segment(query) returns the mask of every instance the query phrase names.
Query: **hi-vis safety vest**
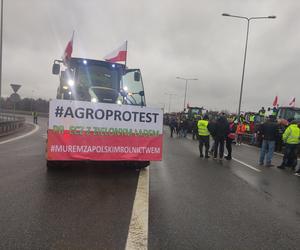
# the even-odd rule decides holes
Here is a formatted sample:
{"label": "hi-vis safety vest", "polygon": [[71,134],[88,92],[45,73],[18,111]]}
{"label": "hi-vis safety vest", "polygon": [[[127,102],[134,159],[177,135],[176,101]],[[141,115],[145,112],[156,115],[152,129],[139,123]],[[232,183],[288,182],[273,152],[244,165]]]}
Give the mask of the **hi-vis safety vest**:
{"label": "hi-vis safety vest", "polygon": [[250,119],[249,117],[250,122],[254,122],[255,120],[255,116],[254,115],[250,115]]}
{"label": "hi-vis safety vest", "polygon": [[208,125],[208,121],[206,120],[199,120],[197,125],[198,127],[198,132],[199,136],[206,136],[210,135],[210,134],[207,127]]}
{"label": "hi-vis safety vest", "polygon": [[245,131],[248,132],[250,131],[250,127],[247,123],[245,126]]}
{"label": "hi-vis safety vest", "polygon": [[291,124],[285,131],[283,135],[282,136],[283,141],[287,143],[288,144],[299,144],[300,140],[300,130],[297,124]]}

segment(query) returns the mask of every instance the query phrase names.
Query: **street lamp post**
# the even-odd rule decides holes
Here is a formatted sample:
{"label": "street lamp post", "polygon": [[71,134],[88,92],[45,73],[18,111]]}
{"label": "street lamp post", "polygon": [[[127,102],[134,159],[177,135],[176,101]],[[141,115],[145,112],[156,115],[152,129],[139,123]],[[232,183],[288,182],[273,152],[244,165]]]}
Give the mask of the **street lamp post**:
{"label": "street lamp post", "polygon": [[2,46],[3,42],[3,0],[1,0],[1,16],[0,23],[1,21],[0,26],[0,99],[1,97],[2,91],[1,93],[2,85],[2,50],[3,44]]}
{"label": "street lamp post", "polygon": [[186,84],[185,85],[185,90],[184,103],[183,110],[185,110],[186,102],[187,89],[188,81],[195,80],[199,80],[196,78],[188,78],[176,77],[176,79],[185,80]]}
{"label": "street lamp post", "polygon": [[242,16],[238,16],[225,13],[223,13],[222,16],[237,18],[243,19],[247,20],[247,26],[246,41],[244,55],[243,66],[241,84],[240,93],[238,111],[238,120],[239,122],[241,108],[242,94],[243,90],[244,78],[245,69],[246,57],[247,53],[248,41],[249,31],[250,21],[256,19],[274,19],[277,17],[275,16],[255,17],[250,17],[250,18]]}

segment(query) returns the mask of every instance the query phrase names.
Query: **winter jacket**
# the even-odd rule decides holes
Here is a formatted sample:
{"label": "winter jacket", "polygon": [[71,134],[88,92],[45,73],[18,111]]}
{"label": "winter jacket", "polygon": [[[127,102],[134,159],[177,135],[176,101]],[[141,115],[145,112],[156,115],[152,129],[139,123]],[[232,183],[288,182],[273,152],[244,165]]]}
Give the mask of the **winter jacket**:
{"label": "winter jacket", "polygon": [[300,130],[297,124],[292,124],[290,125],[289,125],[282,136],[283,141],[288,144],[299,144],[300,140]]}
{"label": "winter jacket", "polygon": [[277,123],[276,122],[268,121],[261,125],[260,130],[259,130],[261,135],[264,140],[275,141],[278,137],[278,130],[279,128]]}
{"label": "winter jacket", "polygon": [[218,118],[215,125],[215,136],[218,138],[223,138],[225,139],[229,133],[230,132],[229,125],[229,124],[225,117],[222,116]]}

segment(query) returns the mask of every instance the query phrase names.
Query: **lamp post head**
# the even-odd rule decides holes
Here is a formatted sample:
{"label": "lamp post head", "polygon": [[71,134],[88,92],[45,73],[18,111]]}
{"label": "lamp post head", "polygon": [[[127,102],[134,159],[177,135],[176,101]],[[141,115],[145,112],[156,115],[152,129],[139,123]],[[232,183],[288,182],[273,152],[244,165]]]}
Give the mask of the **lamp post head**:
{"label": "lamp post head", "polygon": [[277,17],[274,15],[270,16],[268,16],[268,18],[275,19]]}
{"label": "lamp post head", "polygon": [[196,78],[186,78],[180,77],[176,77],[176,79],[184,80],[186,81],[195,80],[199,80]]}
{"label": "lamp post head", "polygon": [[222,16],[231,16],[231,15],[227,13],[223,13]]}

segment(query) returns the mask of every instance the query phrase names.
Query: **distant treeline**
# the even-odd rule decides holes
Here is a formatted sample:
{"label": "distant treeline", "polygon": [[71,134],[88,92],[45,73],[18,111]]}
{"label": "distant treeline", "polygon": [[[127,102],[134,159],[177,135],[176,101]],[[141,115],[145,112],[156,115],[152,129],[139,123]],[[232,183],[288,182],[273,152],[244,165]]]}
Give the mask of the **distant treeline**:
{"label": "distant treeline", "polygon": [[[15,103],[15,108],[16,110],[27,111],[35,111],[43,113],[48,113],[49,111],[49,101],[41,99],[42,98],[37,99],[29,98],[23,98],[25,99],[21,99],[19,102]],[[14,109],[14,103],[9,99],[11,98],[2,98],[1,96],[0,103],[0,109]]]}

